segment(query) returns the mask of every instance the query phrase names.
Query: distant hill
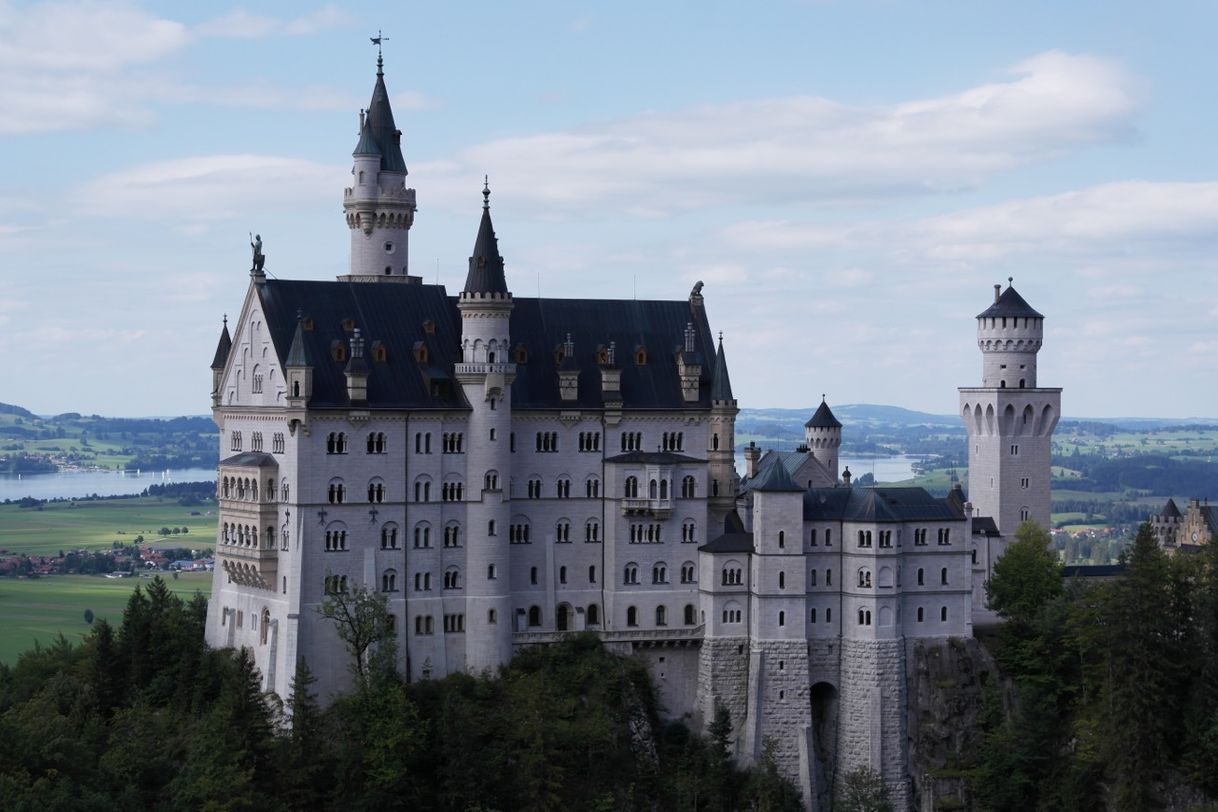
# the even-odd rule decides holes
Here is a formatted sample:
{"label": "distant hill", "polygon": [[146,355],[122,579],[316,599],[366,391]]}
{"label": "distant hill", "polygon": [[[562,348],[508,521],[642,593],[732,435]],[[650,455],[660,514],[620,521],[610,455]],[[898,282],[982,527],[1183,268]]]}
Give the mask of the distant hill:
{"label": "distant hill", "polygon": [[0,403],[0,414],[9,414],[24,418],[32,419],[37,416],[28,410],[18,406],[4,403]]}

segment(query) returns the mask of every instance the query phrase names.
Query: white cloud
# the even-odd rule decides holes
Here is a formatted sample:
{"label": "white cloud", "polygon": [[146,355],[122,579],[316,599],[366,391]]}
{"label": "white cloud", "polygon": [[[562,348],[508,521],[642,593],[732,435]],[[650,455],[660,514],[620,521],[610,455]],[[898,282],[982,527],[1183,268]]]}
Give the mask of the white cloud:
{"label": "white cloud", "polygon": [[219,220],[254,214],[271,206],[289,206],[301,200],[325,199],[341,186],[348,170],[303,160],[261,155],[216,155],[186,158],[149,164],[109,174],[84,184],[72,196],[82,213],[94,216],[173,220],[179,225]]}
{"label": "white cloud", "polygon": [[529,208],[552,211],[608,206],[652,216],[710,205],[832,200],[929,193],[974,186],[991,174],[1055,156],[1085,144],[1121,139],[1131,132],[1138,94],[1136,85],[1119,67],[1096,57],[1055,52],[1042,53],[1015,66],[1009,81],[978,86],[957,94],[883,107],[856,107],[818,97],[802,96],[712,105],[642,115],[578,129],[500,139],[468,148],[456,157],[452,174],[426,166],[433,194],[465,197],[466,177],[489,170],[498,189]]}
{"label": "white cloud", "polygon": [[0,4],[0,69],[18,68],[24,71],[89,72],[111,72],[133,64],[149,63],[163,58],[185,47],[188,38],[185,26],[178,22],[157,18],[135,7],[120,3],[87,2],[50,2],[19,9],[6,2]]}
{"label": "white cloud", "polygon": [[332,28],[350,24],[351,16],[335,5],[327,5],[294,19],[282,20],[274,17],[252,13],[241,7],[196,27],[195,31],[200,35],[244,39],[258,39],[277,36],[297,36],[310,35]]}

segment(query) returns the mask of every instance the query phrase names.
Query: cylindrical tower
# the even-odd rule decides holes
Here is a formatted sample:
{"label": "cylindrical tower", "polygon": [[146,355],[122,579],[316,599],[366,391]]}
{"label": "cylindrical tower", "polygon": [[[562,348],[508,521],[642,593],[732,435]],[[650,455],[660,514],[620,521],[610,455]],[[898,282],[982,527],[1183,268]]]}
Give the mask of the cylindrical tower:
{"label": "cylindrical tower", "polygon": [[712,407],[709,420],[708,463],[709,518],[713,526],[722,527],[727,514],[734,509],[739,480],[734,461],[734,434],[735,420],[739,410],[732,392],[722,339],[720,335],[712,381],[711,394]]}
{"label": "cylindrical tower", "polygon": [[368,110],[361,115],[359,140],[353,153],[352,185],[344,192],[344,212],[351,235],[351,261],[349,279],[354,281],[405,280],[408,275],[408,236],[416,208],[415,191],[405,187],[407,171],[401,149],[401,131],[396,128],[385,85],[382,59],[378,56],[377,80]]}
{"label": "cylindrical tower", "polygon": [[997,283],[994,287],[994,305],[978,316],[978,345],[982,352],[983,366],[983,387],[1004,388],[1037,388],[1037,355],[1043,340],[1043,316],[1029,306],[1010,286],[1004,295]]}
{"label": "cylindrical tower", "polygon": [[805,443],[810,453],[824,465],[835,482],[838,478],[839,453],[841,442],[842,424],[836,418],[822,395],[822,403],[812,417],[805,424]]}
{"label": "cylindrical tower", "polygon": [[516,370],[509,356],[509,321],[513,306],[489,212],[489,189],[484,187],[484,209],[465,285],[457,304],[462,317],[462,362],[456,365],[456,376],[471,407],[468,425],[467,473],[473,497],[467,504],[466,653],[466,667],[473,674],[508,663],[512,655],[512,617],[509,537],[511,460],[510,447],[511,419],[511,386]]}

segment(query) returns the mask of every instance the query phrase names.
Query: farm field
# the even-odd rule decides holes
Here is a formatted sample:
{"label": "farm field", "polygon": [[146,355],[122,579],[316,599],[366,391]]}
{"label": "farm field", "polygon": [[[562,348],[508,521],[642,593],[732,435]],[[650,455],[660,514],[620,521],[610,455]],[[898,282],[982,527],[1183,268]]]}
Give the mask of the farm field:
{"label": "farm field", "polygon": [[[20,653],[32,647],[35,641],[47,646],[62,632],[71,642],[79,642],[80,637],[89,633],[91,627],[84,620],[85,609],[92,609],[95,621],[104,618],[115,624],[121,621],[122,613],[131,594],[137,583],[147,585],[149,578],[108,579],[100,576],[51,576],[37,579],[0,578],[0,663],[13,664]],[[183,573],[177,580],[167,574],[163,575],[169,588],[187,600],[197,591],[210,596],[212,573]]]}
{"label": "farm field", "polygon": [[[22,508],[15,504],[0,505],[0,550],[25,555],[56,555],[60,550],[109,549],[115,541],[130,545],[138,535],[143,535],[145,543],[154,543],[170,538],[177,546],[199,549],[213,549],[217,524],[215,502],[189,507],[181,506],[174,497],[139,497],[132,498],[79,501],[45,502],[40,509]],[[163,528],[185,527],[189,532],[165,537],[158,532]]]}

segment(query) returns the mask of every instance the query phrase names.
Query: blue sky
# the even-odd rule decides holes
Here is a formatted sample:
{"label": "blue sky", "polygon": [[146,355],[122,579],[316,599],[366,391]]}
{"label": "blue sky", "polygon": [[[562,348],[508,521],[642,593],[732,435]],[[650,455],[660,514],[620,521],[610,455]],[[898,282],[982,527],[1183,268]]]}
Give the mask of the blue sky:
{"label": "blue sky", "polygon": [[743,407],[811,406],[824,391],[832,403],[877,402],[942,413],[956,411],[955,388],[981,378],[973,318],[1007,277],[1048,319],[1040,383],[1063,386],[1067,416],[1218,416],[1218,301],[1213,294],[1218,244],[1214,6],[1208,3],[911,2],[318,4],[18,3],[0,1],[0,354],[0,399],[44,413],[71,410],[121,415],[200,413],[207,410],[211,357],[222,313],[237,313],[247,284],[249,230],[263,234],[269,271],[284,278],[330,278],[345,271],[349,238],[340,209],[358,117],[371,92],[376,56],[367,36],[383,28],[387,81],[419,205],[410,245],[412,270],[458,290],[478,223],[482,174],[490,173],[495,224],[516,295],[682,298],[702,279],[713,328],[723,329],[737,395]]}

